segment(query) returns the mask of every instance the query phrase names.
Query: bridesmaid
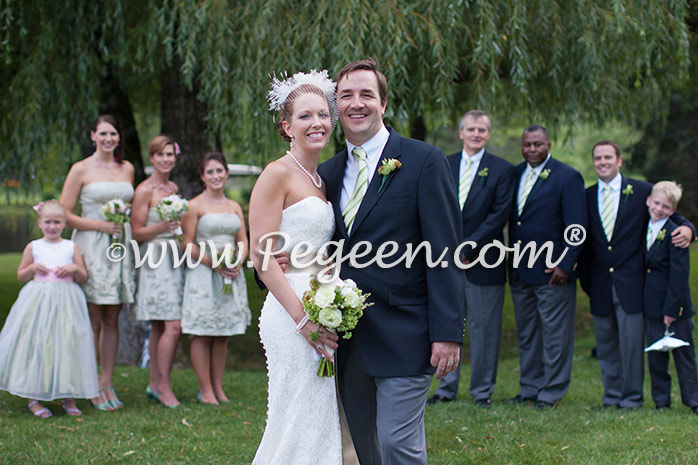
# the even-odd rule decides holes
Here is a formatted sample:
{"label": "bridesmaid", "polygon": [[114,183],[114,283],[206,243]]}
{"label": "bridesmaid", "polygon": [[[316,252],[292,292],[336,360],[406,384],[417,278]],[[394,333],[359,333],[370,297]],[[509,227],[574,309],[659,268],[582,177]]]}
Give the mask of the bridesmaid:
{"label": "bridesmaid", "polygon": [[[64,184],[60,201],[67,211],[67,226],[74,229],[73,239],[82,251],[88,279],[83,286],[87,299],[96,348],[99,358],[101,370],[99,381],[100,395],[91,401],[98,410],[112,410],[124,406],[115,393],[112,380],[118,344],[118,317],[124,303],[132,303],[135,286],[134,270],[131,253],[124,253],[122,261],[111,261],[107,259],[107,251],[111,243],[111,236],[121,236],[123,244],[128,244],[131,238],[131,231],[128,223],[121,226],[106,220],[100,210],[104,203],[115,198],[130,202],[133,197],[134,168],[123,156],[118,125],[114,117],[109,114],[97,117],[90,134],[95,148],[94,154],[72,165]],[[81,205],[82,215],[78,216],[73,211],[78,201]]]}
{"label": "bridesmaid", "polygon": [[[151,254],[153,262],[160,265],[151,269],[146,262],[140,267],[138,277],[138,290],[136,296],[135,315],[138,320],[152,321],[149,343],[150,361],[150,381],[145,393],[150,397],[160,401],[165,406],[176,409],[180,404],[172,390],[170,380],[171,369],[181,333],[180,321],[183,286],[183,267],[174,268],[173,244],[178,251],[175,230],[179,224],[160,220],[155,208],[161,199],[178,192],[178,186],[168,178],[176,160],[176,145],[173,139],[165,135],[156,135],[149,144],[149,153],[154,172],[151,177],[141,183],[136,189],[132,206],[131,219],[134,239],[142,243],[140,248],[142,258],[147,253]],[[165,258],[162,257],[162,246],[165,246]]]}
{"label": "bridesmaid", "polygon": [[[205,187],[204,192],[190,201],[190,210],[181,220],[187,247],[191,244],[191,252],[194,262],[203,254],[201,264],[186,271],[182,311],[182,333],[194,335],[191,345],[191,360],[201,388],[197,396],[199,402],[216,405],[220,402],[229,402],[222,388],[222,379],[226,361],[228,336],[244,333],[250,322],[251,315],[248,303],[245,278],[240,266],[230,269],[223,266],[212,269],[212,260],[207,245],[200,249],[199,244],[211,240],[217,249],[221,249],[227,244],[241,243],[241,248],[237,252],[243,259],[247,256],[248,244],[242,210],[239,204],[225,197],[224,189],[228,174],[227,163],[220,152],[208,152],[203,155],[199,168],[200,177]],[[224,278],[232,279],[232,294],[224,293]]]}

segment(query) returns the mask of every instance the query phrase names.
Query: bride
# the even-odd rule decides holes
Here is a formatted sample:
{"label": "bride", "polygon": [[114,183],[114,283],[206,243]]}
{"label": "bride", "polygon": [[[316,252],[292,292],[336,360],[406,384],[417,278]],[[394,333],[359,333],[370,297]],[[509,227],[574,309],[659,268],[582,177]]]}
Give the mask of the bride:
{"label": "bride", "polygon": [[[331,359],[331,350],[337,349],[337,335],[307,320],[300,298],[309,287],[310,272],[318,270],[287,268],[285,274],[273,258],[263,270],[265,242],[260,243],[260,237],[279,231],[287,234],[290,244],[273,244],[276,251],[284,245],[288,251],[299,241],[309,241],[316,252],[333,237],[335,223],[332,206],[326,200],[325,184],[317,172],[320,152],[328,142],[336,120],[336,103],[335,84],[328,77],[326,72],[297,73],[286,80],[274,79],[269,96],[271,110],[279,110],[277,125],[279,135],[290,143],[290,151],[267,166],[254,186],[250,202],[250,251],[256,270],[269,291],[260,316],[260,335],[267,357],[269,396],[266,428],[252,465],[272,464],[287,465],[342,465],[342,435],[334,377],[326,378],[316,376],[319,354]],[[311,340],[311,332],[320,333],[319,339]],[[351,440],[346,440],[344,448],[351,447]]]}

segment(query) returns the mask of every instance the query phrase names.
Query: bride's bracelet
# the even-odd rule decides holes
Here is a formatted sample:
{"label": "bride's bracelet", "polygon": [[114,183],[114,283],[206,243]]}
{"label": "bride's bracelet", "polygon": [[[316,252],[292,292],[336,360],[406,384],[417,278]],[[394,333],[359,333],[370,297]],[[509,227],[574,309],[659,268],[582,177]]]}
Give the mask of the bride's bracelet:
{"label": "bride's bracelet", "polygon": [[296,326],[295,333],[298,334],[301,332],[302,328],[306,325],[308,321],[308,316],[306,312],[301,320]]}

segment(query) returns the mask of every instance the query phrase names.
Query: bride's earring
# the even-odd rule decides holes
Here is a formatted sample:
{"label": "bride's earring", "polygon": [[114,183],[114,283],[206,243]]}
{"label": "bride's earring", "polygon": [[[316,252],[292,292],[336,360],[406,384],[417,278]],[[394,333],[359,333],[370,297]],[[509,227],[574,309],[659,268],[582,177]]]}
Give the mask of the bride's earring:
{"label": "bride's earring", "polygon": [[293,143],[293,137],[291,134],[290,139],[291,137],[290,144],[290,149],[293,149],[294,144]]}

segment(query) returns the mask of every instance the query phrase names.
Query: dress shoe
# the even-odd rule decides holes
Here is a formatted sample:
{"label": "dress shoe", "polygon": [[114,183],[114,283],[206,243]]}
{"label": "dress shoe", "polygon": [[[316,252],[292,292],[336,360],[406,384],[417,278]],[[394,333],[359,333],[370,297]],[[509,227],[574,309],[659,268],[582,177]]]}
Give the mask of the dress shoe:
{"label": "dress shoe", "polygon": [[[669,405],[665,404],[663,405],[657,405],[655,406],[655,410],[667,410],[671,407]],[[698,407],[694,408],[694,413],[696,408],[697,410],[698,408]]]}
{"label": "dress shoe", "polygon": [[635,410],[641,408],[641,405],[629,406],[624,406],[618,405],[618,408],[624,410]]}
{"label": "dress shoe", "polygon": [[698,415],[698,406],[695,406],[691,408],[694,413],[694,414]]}
{"label": "dress shoe", "polygon": [[450,402],[454,400],[454,399],[449,398],[436,394],[427,400],[427,405],[434,405],[440,402]]}
{"label": "dress shoe", "polygon": [[474,401],[477,407],[485,409],[487,409],[491,408],[492,402],[490,398],[485,398],[483,399],[478,399]]}
{"label": "dress shoe", "polygon": [[540,401],[540,400],[536,402],[535,406],[536,410],[545,410],[553,408],[558,403],[551,403],[544,401]]}
{"label": "dress shoe", "polygon": [[507,398],[504,402],[507,404],[520,404],[530,402],[535,402],[536,399],[531,397],[524,397],[519,394],[518,393],[515,397],[508,399]]}
{"label": "dress shoe", "polygon": [[615,408],[619,406],[616,404],[603,403],[602,406],[603,409]]}

